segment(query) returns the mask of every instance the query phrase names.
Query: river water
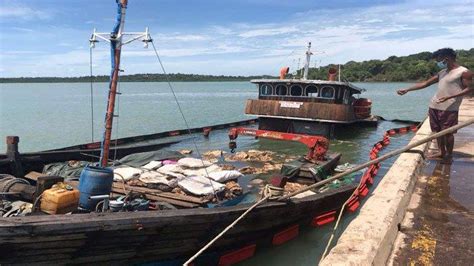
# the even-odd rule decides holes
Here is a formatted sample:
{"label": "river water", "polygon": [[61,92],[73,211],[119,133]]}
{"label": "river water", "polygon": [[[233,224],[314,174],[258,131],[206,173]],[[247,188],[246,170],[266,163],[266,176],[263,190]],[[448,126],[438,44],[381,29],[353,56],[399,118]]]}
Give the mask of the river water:
{"label": "river water", "polygon": [[[89,83],[17,83],[15,84],[0,84],[0,138],[10,135],[20,136],[20,152],[45,150],[100,140],[102,134],[108,83],[95,83],[93,87],[93,109],[91,105],[91,88]],[[186,128],[177,105],[167,83],[156,82],[142,83],[121,83],[120,88],[121,94],[117,101],[117,112],[120,117],[115,119],[113,138],[155,133],[169,130]],[[245,99],[257,97],[256,87],[248,82],[173,82],[173,86],[185,117],[190,127],[197,127],[248,119],[244,113]],[[434,93],[435,86],[403,96],[396,95],[396,89],[407,86],[407,83],[356,83],[355,85],[368,90],[361,95],[373,100],[372,113],[388,119],[422,120],[426,117],[428,101]],[[316,229],[307,227],[302,229],[298,238],[281,246],[261,250],[252,258],[241,265],[316,265],[327,243],[333,224]],[[337,139],[331,141],[330,150],[343,153],[341,162],[360,163],[366,161],[371,146],[381,138],[385,130],[404,125],[391,122],[381,122],[378,127],[360,128],[337,134]],[[263,149],[293,155],[299,155],[306,152],[306,147],[297,143],[280,142],[239,138],[239,149]],[[200,150],[217,149],[226,149],[228,139],[226,134],[211,133],[211,138],[207,140],[201,137],[195,139]],[[412,134],[408,135],[393,138],[390,150],[400,147],[407,143]],[[192,148],[190,140],[172,146],[171,149]],[[342,230],[358,212],[345,215],[341,225]],[[390,162],[383,163],[379,176],[383,175],[390,166]],[[5,142],[1,139],[0,150],[5,150]],[[91,116],[93,110],[93,124]]]}

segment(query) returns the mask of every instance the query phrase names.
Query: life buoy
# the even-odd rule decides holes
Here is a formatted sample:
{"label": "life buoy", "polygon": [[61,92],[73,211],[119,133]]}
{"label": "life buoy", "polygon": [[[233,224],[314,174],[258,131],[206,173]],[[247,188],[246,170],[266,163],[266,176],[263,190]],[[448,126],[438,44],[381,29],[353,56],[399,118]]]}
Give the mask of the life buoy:
{"label": "life buoy", "polygon": [[282,69],[281,67],[280,73],[280,77],[281,81],[283,78],[284,80],[286,76],[289,72],[289,67],[283,67]]}

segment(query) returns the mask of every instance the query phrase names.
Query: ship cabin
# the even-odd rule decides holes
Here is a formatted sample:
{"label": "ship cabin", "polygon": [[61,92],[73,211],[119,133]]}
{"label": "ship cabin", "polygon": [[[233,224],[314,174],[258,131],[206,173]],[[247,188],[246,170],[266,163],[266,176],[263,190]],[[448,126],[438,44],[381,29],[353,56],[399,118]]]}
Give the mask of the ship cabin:
{"label": "ship cabin", "polygon": [[251,99],[247,100],[245,113],[249,115],[254,115],[259,117],[259,129],[314,135],[323,135],[332,137],[335,125],[350,124],[371,119],[371,104],[370,100],[361,98],[356,98],[364,89],[359,88],[349,83],[331,80],[282,79],[260,79],[250,81],[257,85],[258,93],[258,99]]}

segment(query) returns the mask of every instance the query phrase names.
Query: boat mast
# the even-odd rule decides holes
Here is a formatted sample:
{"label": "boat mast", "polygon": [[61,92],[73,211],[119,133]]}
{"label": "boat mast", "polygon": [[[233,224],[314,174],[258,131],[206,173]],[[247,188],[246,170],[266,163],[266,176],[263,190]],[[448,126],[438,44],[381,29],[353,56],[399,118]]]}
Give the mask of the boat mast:
{"label": "boat mast", "polygon": [[120,61],[122,41],[122,36],[125,20],[125,12],[127,5],[127,0],[120,0],[120,2],[117,1],[118,7],[117,21],[110,35],[111,53],[111,73],[109,87],[109,93],[105,121],[105,128],[104,135],[101,147],[100,164],[102,167],[106,167],[108,162],[110,145],[113,122],[115,103],[117,91],[117,86],[120,67]]}
{"label": "boat mast", "polygon": [[304,68],[304,71],[303,80],[307,80],[308,73],[309,69],[310,62],[310,58],[312,54],[311,49],[311,42],[309,42],[308,45],[308,50],[306,52],[306,60]]}
{"label": "boat mast", "polygon": [[[98,41],[97,38],[110,42],[111,48],[111,73],[110,77],[108,101],[105,119],[105,128],[101,148],[100,160],[99,161],[101,167],[106,167],[108,162],[114,114],[115,101],[117,92],[117,87],[120,69],[120,64],[121,50],[122,46],[136,40],[142,40],[146,49],[148,46],[148,42],[152,41],[147,28],[144,33],[125,33],[123,32],[125,21],[125,16],[128,0],[116,0],[117,6],[117,14],[116,23],[111,33],[96,33],[95,28],[89,43],[93,49]],[[124,35],[131,36],[131,39],[125,41],[121,40]]]}

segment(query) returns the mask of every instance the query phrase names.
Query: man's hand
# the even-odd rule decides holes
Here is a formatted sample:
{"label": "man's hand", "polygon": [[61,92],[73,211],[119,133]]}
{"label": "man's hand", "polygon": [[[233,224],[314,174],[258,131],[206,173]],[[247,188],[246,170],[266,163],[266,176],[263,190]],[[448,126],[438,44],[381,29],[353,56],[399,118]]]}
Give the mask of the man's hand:
{"label": "man's hand", "polygon": [[438,98],[436,102],[439,103],[445,102],[447,100],[451,98],[449,97],[442,97]]}
{"label": "man's hand", "polygon": [[397,94],[402,95],[406,94],[408,91],[407,89],[401,89],[397,91]]}

